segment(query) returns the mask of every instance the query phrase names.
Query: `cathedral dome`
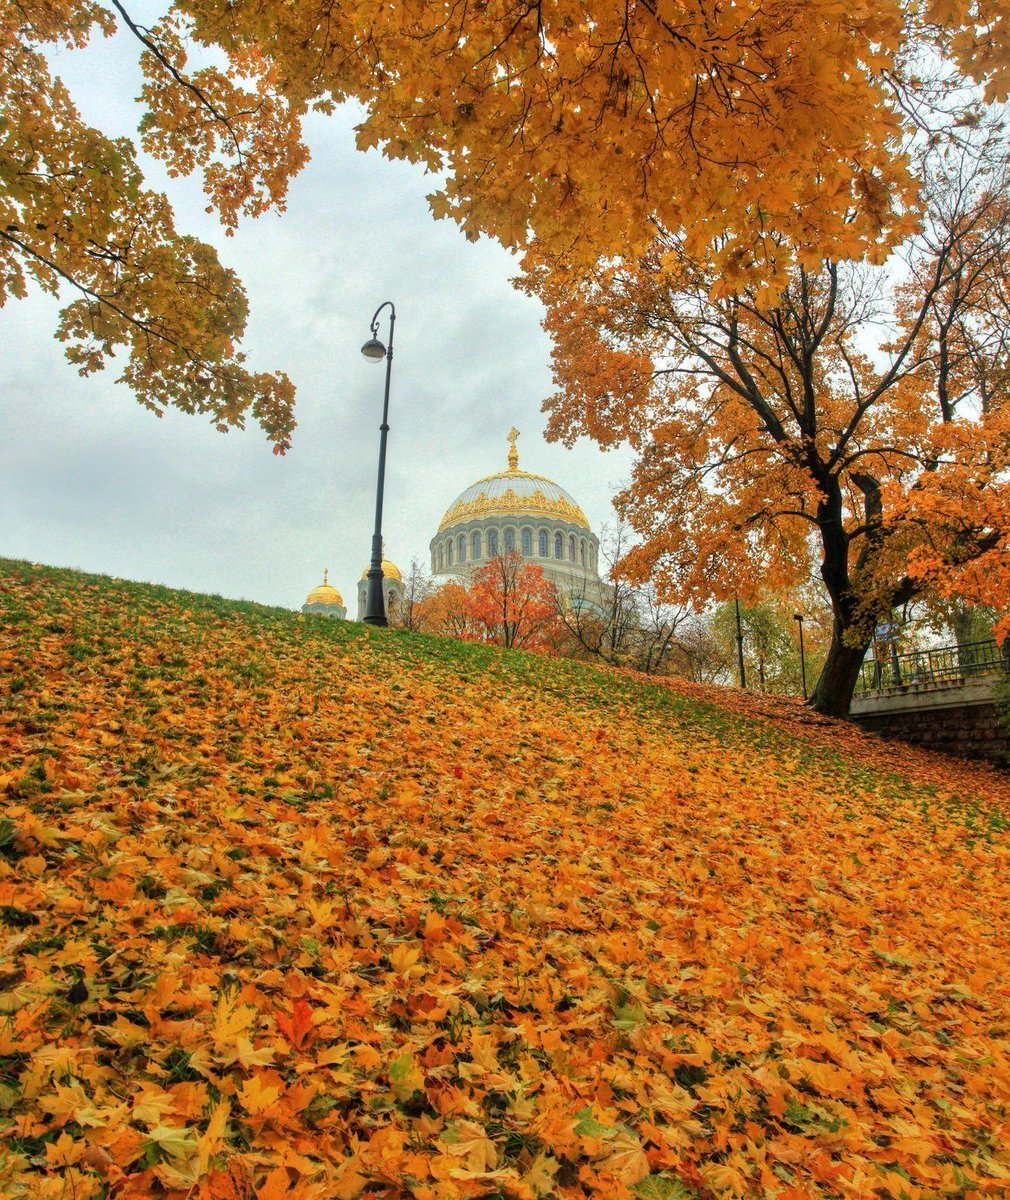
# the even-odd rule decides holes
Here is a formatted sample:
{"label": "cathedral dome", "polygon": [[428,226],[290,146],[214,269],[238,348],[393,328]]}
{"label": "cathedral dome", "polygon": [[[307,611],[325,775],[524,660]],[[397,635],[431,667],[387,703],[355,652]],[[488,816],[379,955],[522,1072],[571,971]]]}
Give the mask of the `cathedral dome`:
{"label": "cathedral dome", "polygon": [[343,600],[338,590],[328,584],[328,569],[324,573],[323,583],[314,588],[306,598],[305,605],[343,605]]}
{"label": "cathedral dome", "polygon": [[[402,575],[398,567],[388,560],[382,559],[381,566],[384,579],[402,582]],[[370,566],[365,568],[360,577],[361,580],[366,580]]]}
{"label": "cathedral dome", "polygon": [[463,579],[492,560],[515,553],[534,566],[566,596],[599,608],[604,586],[598,574],[599,542],[580,506],[566,490],[548,477],[520,470],[515,442],[520,433],[515,427],[509,431],[508,469],[480,479],[461,492],[446,511],[430,546],[432,574],[437,577],[452,576]]}
{"label": "cathedral dome", "polygon": [[519,470],[514,438],[508,456],[508,470],[481,479],[467,487],[446,511],[439,526],[439,531],[468,520],[499,516],[526,516],[561,520],[589,530],[589,522],[580,507],[566,490],[549,478]]}

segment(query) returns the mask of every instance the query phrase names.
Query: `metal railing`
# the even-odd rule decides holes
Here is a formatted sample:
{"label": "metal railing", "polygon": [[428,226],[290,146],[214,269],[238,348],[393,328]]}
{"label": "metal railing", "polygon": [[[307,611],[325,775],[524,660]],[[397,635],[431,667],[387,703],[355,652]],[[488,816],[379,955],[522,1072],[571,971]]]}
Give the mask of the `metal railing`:
{"label": "metal railing", "polygon": [[962,681],[970,677],[1001,671],[1010,671],[1010,656],[994,641],[988,640],[931,649],[914,650],[898,653],[895,647],[879,643],[871,647],[868,657],[862,665],[856,688],[857,692],[876,691],[892,687]]}

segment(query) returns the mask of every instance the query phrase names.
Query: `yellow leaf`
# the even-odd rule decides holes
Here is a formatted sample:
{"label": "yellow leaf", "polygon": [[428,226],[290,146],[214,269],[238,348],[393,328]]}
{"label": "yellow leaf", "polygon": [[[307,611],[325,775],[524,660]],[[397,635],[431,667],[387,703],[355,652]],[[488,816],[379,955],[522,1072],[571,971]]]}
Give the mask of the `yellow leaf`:
{"label": "yellow leaf", "polygon": [[495,1168],[498,1158],[498,1151],[496,1145],[487,1135],[483,1127],[476,1122],[460,1121],[449,1127],[438,1140],[438,1144],[450,1155],[460,1159],[467,1170],[475,1172],[486,1172]]}
{"label": "yellow leaf", "polygon": [[392,1090],[396,1098],[401,1101],[407,1099],[424,1086],[424,1077],[418,1068],[412,1055],[407,1051],[392,1060],[389,1067],[389,1079]]}
{"label": "yellow leaf", "polygon": [[275,1104],[280,1094],[280,1088],[275,1085],[262,1082],[260,1076],[254,1076],[245,1080],[242,1087],[238,1093],[238,1097],[246,1111],[253,1115],[258,1115],[264,1113]]}
{"label": "yellow leaf", "polygon": [[223,1144],[225,1127],[230,1110],[229,1102],[222,1101],[217,1104],[212,1113],[206,1130],[197,1138],[200,1174],[206,1174],[211,1159],[219,1150]]}
{"label": "yellow leaf", "polygon": [[149,1131],[146,1139],[148,1144],[155,1147],[175,1163],[188,1160],[197,1154],[197,1140],[192,1129],[159,1125]]}
{"label": "yellow leaf", "polygon": [[639,1139],[629,1131],[621,1129],[616,1136],[606,1142],[606,1156],[596,1162],[599,1168],[629,1186],[637,1182],[649,1174],[650,1166]]}
{"label": "yellow leaf", "polygon": [[559,1162],[541,1150],[531,1164],[528,1171],[521,1179],[521,1184],[529,1188],[535,1197],[548,1196],[554,1188],[554,1178],[559,1168]]}

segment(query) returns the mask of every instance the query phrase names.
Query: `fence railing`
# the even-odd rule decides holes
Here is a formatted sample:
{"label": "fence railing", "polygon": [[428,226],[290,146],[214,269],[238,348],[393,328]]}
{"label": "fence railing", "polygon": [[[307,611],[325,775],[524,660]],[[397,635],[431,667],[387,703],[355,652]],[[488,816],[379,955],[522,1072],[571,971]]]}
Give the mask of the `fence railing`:
{"label": "fence railing", "polygon": [[994,641],[989,640],[938,648],[897,652],[896,647],[872,646],[862,666],[856,689],[857,693],[913,684],[929,684],[960,680],[997,671],[1010,671],[1010,656]]}

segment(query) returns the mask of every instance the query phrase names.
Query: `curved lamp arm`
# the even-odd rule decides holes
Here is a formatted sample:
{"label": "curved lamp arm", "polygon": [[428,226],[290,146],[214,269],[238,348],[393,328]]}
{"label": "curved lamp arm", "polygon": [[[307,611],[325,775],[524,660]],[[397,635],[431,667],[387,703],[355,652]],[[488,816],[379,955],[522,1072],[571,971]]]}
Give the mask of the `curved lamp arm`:
{"label": "curved lamp arm", "polygon": [[370,327],[373,337],[377,337],[378,329],[378,319],[384,308],[390,308],[390,324],[391,330],[396,317],[395,306],[392,301],[387,300],[380,305],[373,316]]}

